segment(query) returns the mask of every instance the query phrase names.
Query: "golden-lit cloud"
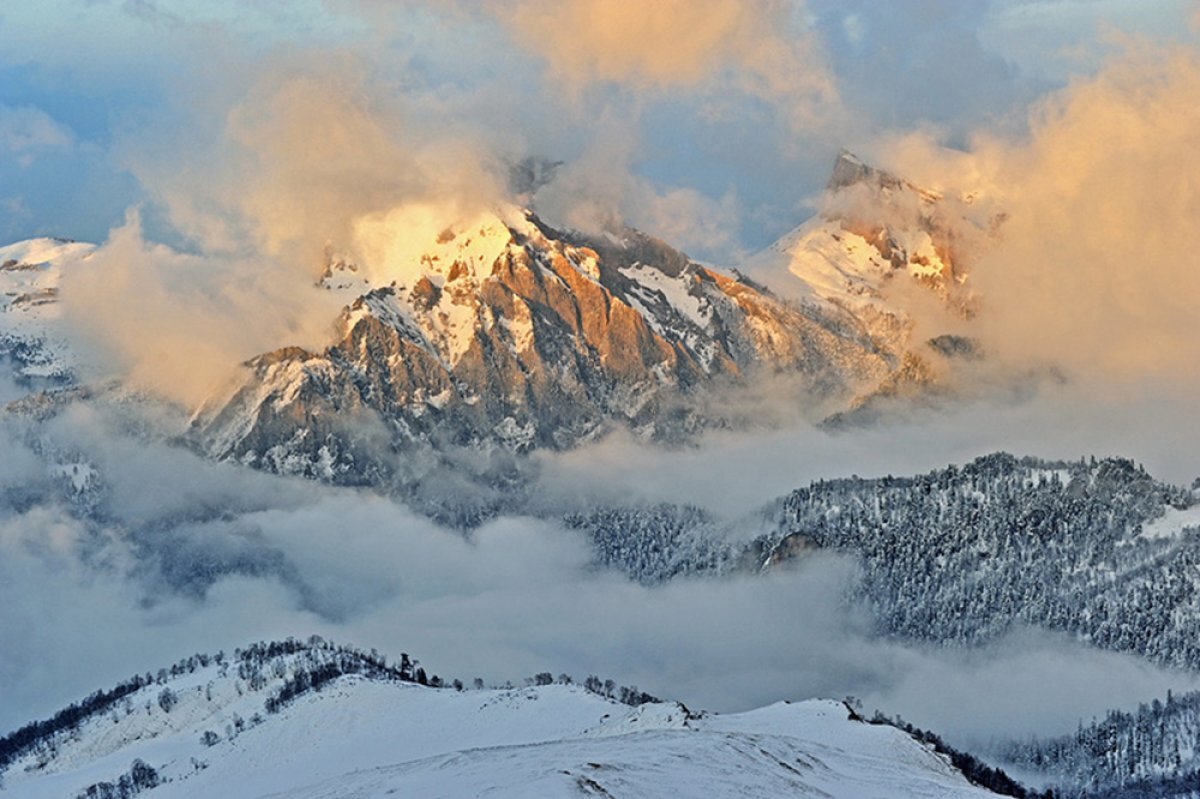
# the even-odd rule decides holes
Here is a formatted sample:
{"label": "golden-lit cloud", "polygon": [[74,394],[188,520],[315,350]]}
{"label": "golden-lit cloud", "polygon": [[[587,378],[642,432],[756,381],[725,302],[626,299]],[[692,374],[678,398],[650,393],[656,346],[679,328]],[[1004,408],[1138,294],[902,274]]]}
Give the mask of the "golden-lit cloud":
{"label": "golden-lit cloud", "polygon": [[489,167],[487,148],[459,131],[432,136],[419,132],[424,121],[407,112],[397,86],[373,82],[366,66],[353,59],[313,55],[314,66],[285,63],[267,68],[229,108],[218,111],[224,121],[214,139],[192,156],[173,147],[168,157],[157,159],[140,154],[133,169],[166,206],[174,225],[209,250],[241,248],[292,261],[299,268],[315,273],[327,245],[346,249],[356,218],[420,199],[456,199],[485,206],[501,193],[500,172]]}
{"label": "golden-lit cloud", "polygon": [[801,5],[783,0],[658,0],[644,3],[610,0],[494,0],[488,6],[522,46],[544,59],[551,74],[566,86],[579,89],[593,83],[612,82],[640,89],[694,88],[722,78],[736,88],[779,106],[796,126],[826,115],[837,102],[835,83],[822,58],[820,45],[806,23]]}
{"label": "golden-lit cloud", "polygon": [[62,297],[70,312],[66,320],[81,333],[78,346],[100,349],[92,355],[127,378],[132,385],[190,406],[198,404],[212,393],[240,362],[289,340],[301,346],[317,346],[330,335],[337,308],[285,264],[265,258],[184,254],[145,239],[140,218],[132,212],[125,224],[114,230],[92,257],[63,275]]}
{"label": "golden-lit cloud", "polygon": [[1200,350],[1195,321],[1200,310],[1200,224],[1200,57],[1188,47],[1156,48],[1146,43],[1131,42],[1101,70],[1043,98],[1032,110],[1028,134],[1019,141],[985,135],[977,136],[969,152],[949,152],[932,147],[927,136],[911,136],[891,141],[884,157],[894,168],[922,185],[975,190],[982,209],[1006,214],[996,241],[984,248],[972,278],[985,303],[978,321],[992,352],[1021,365],[1037,362],[1063,367],[1069,375],[1094,379],[1194,381]]}
{"label": "golden-lit cloud", "polygon": [[329,342],[339,305],[315,285],[330,250],[371,271],[378,248],[362,246],[361,222],[425,204],[465,214],[495,202],[502,194],[500,171],[490,166],[486,148],[463,134],[428,136],[406,117],[391,85],[375,85],[355,63],[330,57],[312,68],[276,63],[251,79],[245,92],[222,109],[213,97],[205,99],[200,129],[215,115],[219,123],[207,138],[175,130],[161,149],[130,147],[134,171],[164,209],[172,226],[188,240],[188,254],[147,240],[136,216],[110,234],[85,269],[67,276],[62,295],[85,340],[104,349],[115,367],[138,385],[190,406],[200,402],[247,358],[284,345],[321,349]]}
{"label": "golden-lit cloud", "polygon": [[[195,255],[183,255],[145,242],[139,225],[121,227],[97,255],[122,277],[106,284],[68,283],[63,294],[96,342],[108,342],[141,382],[191,403],[241,359],[287,343],[318,347],[334,314],[312,284],[330,247],[367,269],[405,235],[379,227],[427,218],[427,209],[463,220],[505,199],[501,152],[523,156],[523,138],[541,140],[519,126],[525,105],[497,100],[513,124],[498,131],[462,118],[475,101],[434,103],[405,82],[403,70],[379,70],[360,56],[306,50],[269,59],[188,100],[195,125],[168,118],[164,144],[140,131],[125,146],[125,160]],[[979,135],[968,152],[949,153],[931,146],[928,134],[889,139],[884,163],[922,186],[975,190],[973,210],[986,220],[995,209],[1008,214],[1000,244],[987,244],[972,278],[986,302],[978,322],[993,353],[1024,363],[1034,358],[1085,373],[1133,377],[1170,372],[1173,363],[1200,361],[1200,339],[1189,329],[1200,299],[1193,259],[1199,250],[1200,68],[1193,52],[1132,46],[1094,76],[1078,80],[1039,103],[1023,140]],[[614,82],[636,90],[612,104],[604,98],[569,139],[584,144],[533,201],[553,222],[592,231],[629,221],[687,250],[735,255],[745,212],[732,189],[719,198],[693,189],[656,183],[636,173],[645,149],[640,124],[646,98],[686,90],[713,97],[738,87],[795,112],[796,123],[836,93],[798,5],[782,2],[676,1],[636,5],[614,0],[488,0],[484,13],[507,26],[515,40],[545,60],[549,74],[568,87]],[[183,380],[161,355],[168,340],[197,374]],[[537,115],[538,127],[580,125],[579,116]],[[153,311],[114,315],[111,308],[147,308]]]}
{"label": "golden-lit cloud", "polygon": [[1200,339],[1194,326],[1200,306],[1200,224],[1200,61],[1192,51],[1176,50],[1163,54],[1135,48],[1090,80],[1079,82],[1046,99],[1036,111],[1029,146],[1003,153],[1005,174],[1011,181],[1003,243],[979,268],[979,279],[994,317],[995,345],[1019,353],[1042,354],[1085,372],[1101,372],[1131,378],[1161,375],[1194,378],[1194,365],[1200,362]]}

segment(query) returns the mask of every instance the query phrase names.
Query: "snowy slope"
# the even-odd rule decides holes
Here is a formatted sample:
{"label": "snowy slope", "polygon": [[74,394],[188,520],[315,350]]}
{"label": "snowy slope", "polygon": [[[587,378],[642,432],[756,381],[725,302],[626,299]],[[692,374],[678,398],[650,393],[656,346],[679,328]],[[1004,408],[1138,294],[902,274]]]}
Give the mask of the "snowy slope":
{"label": "snowy slope", "polygon": [[[742,269],[803,302],[845,313],[885,351],[903,354],[902,360],[885,378],[850,401],[845,411],[835,412],[826,421],[833,426],[868,424],[888,413],[892,406],[933,403],[971,390],[981,349],[971,337],[971,322],[980,305],[970,280],[971,265],[990,245],[1005,217],[977,195],[956,195],[924,189],[886,172],[867,165],[844,150],[835,164],[819,213],[746,261]],[[1027,379],[1019,374],[1006,379]]]}
{"label": "snowy slope", "polygon": [[745,268],[752,273],[771,275],[791,274],[789,290],[811,300],[849,309],[873,308],[884,313],[903,313],[903,309],[888,301],[889,283],[899,278],[924,286],[960,313],[969,309],[968,273],[964,245],[983,236],[982,211],[972,207],[976,198],[949,198],[913,185],[897,177],[866,165],[849,152],[842,152],[835,166],[819,213],[750,259]]}
{"label": "snowy slope", "polygon": [[60,328],[61,308],[57,300],[62,272],[90,256],[95,245],[41,237],[0,247],[0,355],[13,359],[15,375],[20,379],[67,381],[78,364]]}
{"label": "snowy slope", "polygon": [[426,687],[375,674],[341,676],[269,713],[264,701],[296,674],[304,653],[267,657],[250,670],[239,659],[196,663],[147,685],[24,752],[3,773],[0,794],[13,797],[72,797],[104,782],[114,783],[139,759],[155,773],[154,785],[138,793],[149,797],[274,796],[335,798],[377,796],[696,796],[965,797],[991,795],[969,783],[941,757],[894,728],[852,720],[844,704],[828,701],[789,702],[735,715],[695,714],[673,702],[628,707],[570,684],[517,689],[462,691]]}

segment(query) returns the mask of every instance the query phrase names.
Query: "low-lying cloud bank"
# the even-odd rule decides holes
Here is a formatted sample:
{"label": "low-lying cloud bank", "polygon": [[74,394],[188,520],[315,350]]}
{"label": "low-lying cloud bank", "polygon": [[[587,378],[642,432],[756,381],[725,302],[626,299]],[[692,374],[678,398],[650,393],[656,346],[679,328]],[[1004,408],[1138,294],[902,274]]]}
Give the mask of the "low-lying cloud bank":
{"label": "low-lying cloud bank", "polygon": [[[690,448],[664,449],[617,434],[588,447],[567,453],[542,455],[541,491],[577,501],[596,500],[623,502],[667,501],[697,505],[726,518],[737,518],[794,489],[819,479],[856,475],[863,477],[917,474],[999,451],[1054,460],[1070,460],[1091,455],[1129,457],[1139,462],[1160,479],[1187,486],[1200,477],[1200,433],[1190,421],[1194,416],[1194,396],[1168,383],[1116,386],[1085,381],[1069,382],[1045,381],[1013,394],[956,399],[927,408],[893,408],[882,423],[848,430],[827,430],[802,422],[737,433],[715,431]],[[802,407],[803,397],[790,398]]]}
{"label": "low-lying cloud bank", "polygon": [[0,727],[13,727],[123,677],[199,650],[227,649],[261,638],[318,634],[399,655],[409,651],[442,676],[503,682],[543,671],[606,675],[703,709],[734,710],[785,699],[855,695],[865,702],[965,739],[982,740],[995,733],[1065,732],[1080,718],[1165,693],[1199,687],[1200,680],[1052,637],[1020,633],[980,651],[939,650],[874,639],[865,619],[843,600],[855,567],[844,558],[819,556],[803,561],[796,570],[724,580],[685,580],[650,588],[590,567],[591,554],[579,534],[533,518],[501,518],[463,538],[382,497],[263,475],[207,461],[129,430],[121,414],[79,407],[54,420],[36,448],[58,463],[92,463],[101,477],[81,494],[66,485],[82,473],[69,467],[48,471],[43,456],[21,443],[27,430],[10,421],[0,490],[7,499],[0,513],[0,635]]}

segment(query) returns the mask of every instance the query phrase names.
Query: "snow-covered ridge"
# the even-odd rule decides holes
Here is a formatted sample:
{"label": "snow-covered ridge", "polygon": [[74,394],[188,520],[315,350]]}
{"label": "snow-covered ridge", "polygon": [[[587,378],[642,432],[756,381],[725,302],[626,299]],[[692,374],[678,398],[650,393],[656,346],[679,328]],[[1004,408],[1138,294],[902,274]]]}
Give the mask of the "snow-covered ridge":
{"label": "snow-covered ridge", "polygon": [[[673,702],[631,708],[575,685],[557,684],[515,689],[467,690],[429,687],[398,679],[399,670],[373,655],[356,656],[320,642],[289,646],[268,645],[227,657],[195,657],[154,676],[71,728],[46,738],[9,761],[0,792],[11,797],[60,797],[102,793],[104,783],[118,784],[124,774],[131,793],[150,797],[231,796],[343,797],[392,794],[410,796],[769,796],[813,794],[836,797],[969,797],[991,795],[969,783],[946,759],[893,727],[863,724],[839,701],[783,703],[736,715],[697,714]],[[300,681],[312,682],[340,657],[349,672],[326,677],[317,689],[295,690]],[[139,790],[132,789],[132,764],[137,764]],[[275,701],[288,689],[293,693],[287,702]]]}
{"label": "snow-covered ridge", "polygon": [[60,328],[61,316],[58,293],[63,272],[89,257],[95,248],[91,244],[47,238],[39,238],[0,247],[0,357],[6,356],[14,360],[14,371],[18,379],[67,381],[79,364]]}
{"label": "snow-covered ridge", "polygon": [[851,153],[843,152],[835,165],[820,213],[791,231],[747,262],[748,271],[777,276],[790,274],[789,292],[820,302],[854,310],[868,305],[891,314],[903,311],[888,304],[886,295],[890,282],[901,275],[934,292],[959,313],[969,308],[968,269],[959,251],[962,240],[980,237],[983,227],[976,214],[965,213],[971,198],[948,198],[937,192],[923,189],[890,174],[866,165]]}

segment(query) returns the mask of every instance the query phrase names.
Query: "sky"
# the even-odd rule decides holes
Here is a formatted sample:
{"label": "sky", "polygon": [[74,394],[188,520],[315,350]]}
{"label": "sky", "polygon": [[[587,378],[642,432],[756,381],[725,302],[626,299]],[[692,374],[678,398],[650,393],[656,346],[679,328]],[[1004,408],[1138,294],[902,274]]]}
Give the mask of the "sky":
{"label": "sky", "polygon": [[391,152],[390,166],[407,174],[436,159],[438,171],[463,171],[381,186],[398,197],[440,179],[475,182],[466,161],[502,162],[532,156],[565,162],[556,189],[539,199],[546,214],[585,227],[612,216],[666,238],[695,256],[731,266],[808,217],[840,147],[875,153],[899,133],[921,132],[952,148],[965,148],[980,129],[1021,136],[1036,98],[1094,72],[1131,37],[1195,44],[1194,3],[1181,0],[903,0],[885,3],[842,0],[630,4],[605,0],[488,0],[479,4],[446,0],[274,0],[203,2],[184,0],[50,0],[4,5],[0,20],[0,240],[50,235],[100,242],[137,207],[152,237],[181,247],[212,248],[196,216],[206,193],[195,172],[241,170],[252,143],[237,135],[237,113],[270,105],[271,87],[302,75],[326,85],[300,113],[335,125],[348,95],[379,113],[380,134],[415,159],[407,164]]}
{"label": "sky", "polygon": [[[733,267],[814,213],[836,155],[844,146],[923,185],[969,190],[1010,214],[1009,235],[972,272],[993,304],[977,328],[1000,364],[1052,363],[1074,379],[1030,404],[981,403],[857,435],[835,436],[809,428],[710,438],[696,449],[662,452],[615,436],[583,451],[547,458],[548,489],[603,484],[620,496],[699,503],[733,517],[817,477],[920,472],[1000,448],[1054,458],[1117,454],[1143,460],[1155,475],[1186,484],[1200,472],[1194,405],[1200,346],[1194,333],[1200,200],[1200,4],[1178,0],[655,0],[296,0],[46,0],[0,5],[0,241],[52,235],[104,243],[91,274],[64,285],[65,303],[114,349],[161,370],[166,349],[178,366],[151,379],[181,389],[206,360],[229,362],[281,345],[320,342],[334,313],[310,305],[308,275],[329,246],[352,249],[362,220],[419,203],[458,215],[513,198],[506,168],[528,156],[561,163],[553,181],[522,199],[554,223],[589,229],[623,221],[662,237],[696,257]],[[109,482],[101,521],[85,524],[45,487],[44,466],[20,427],[0,429],[0,492],[43,499],[0,509],[0,729],[46,713],[103,684],[201,649],[231,648],[261,636],[323,634],[353,644],[420,653],[441,674],[504,680],[541,670],[603,673],[710,708],[739,709],[780,698],[853,692],[939,729],[980,734],[979,718],[1014,732],[1071,730],[1080,717],[1194,685],[1194,679],[1043,636],[960,657],[872,639],[839,600],[851,567],[833,560],[786,579],[684,582],[654,590],[589,570],[584,542],[544,521],[499,518],[467,541],[386,498],[237,470],[140,436],[142,425],[81,403],[49,424],[54,447],[100,464]],[[209,583],[163,586],[172,574],[215,563],[239,566]]]}

